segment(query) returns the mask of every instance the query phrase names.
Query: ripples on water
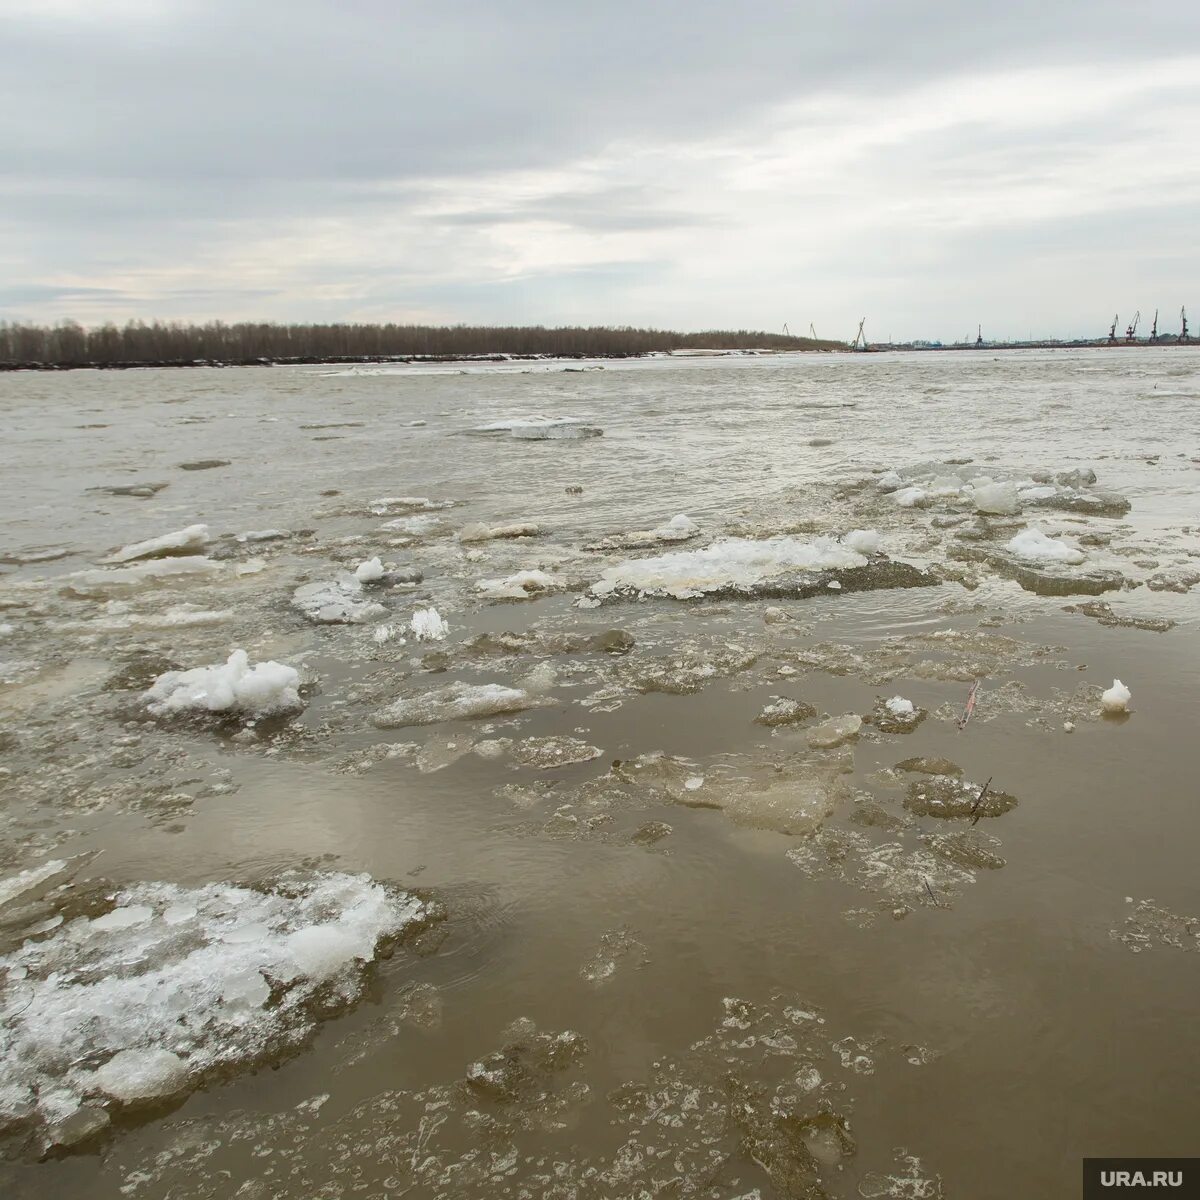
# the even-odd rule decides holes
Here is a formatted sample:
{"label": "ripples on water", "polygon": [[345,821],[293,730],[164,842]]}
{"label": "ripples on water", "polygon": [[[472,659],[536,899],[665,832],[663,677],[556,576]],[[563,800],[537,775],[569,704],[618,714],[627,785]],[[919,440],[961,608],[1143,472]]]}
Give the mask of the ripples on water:
{"label": "ripples on water", "polygon": [[[6,507],[0,519],[0,883],[59,859],[65,871],[0,905],[0,954],[107,910],[118,887],[142,881],[267,885],[282,874],[363,873],[429,899],[445,919],[363,973],[357,1001],[327,1009],[315,1035],[263,1069],[204,1078],[201,1090],[123,1111],[79,1153],[36,1164],[38,1133],[2,1171],[12,1195],[256,1196],[423,1195],[967,1196],[1069,1195],[1084,1153],[1188,1154],[1196,1119],[1189,1049],[1196,976],[1194,688],[1200,547],[1196,425],[1200,356],[1164,351],[774,357],[609,363],[585,373],[558,365],[25,374],[0,377]],[[934,586],[786,598],[651,599],[577,608],[602,570],[622,560],[696,549],[721,536],[835,535],[875,527],[889,555],[932,573]],[[1090,468],[1133,507],[1115,516],[1042,509],[980,521],[963,500],[903,510],[872,481],[912,463],[969,459],[981,475]],[[307,708],[254,731],[148,721],[138,695],[161,672],[223,662],[234,647],[299,668]],[[1027,523],[1070,537],[1123,586],[1099,596],[1039,596],[997,569],[1004,542]],[[127,587],[68,580],[123,544],[205,522],[219,574]],[[425,578],[378,592],[390,614],[363,625],[313,625],[290,606],[291,591],[373,557]],[[371,716],[395,700],[459,681],[529,687],[545,704],[482,720],[380,730]],[[946,778],[1015,798],[978,821],[932,815],[913,784]],[[542,441],[468,434],[471,427],[541,412],[603,428],[603,437]],[[375,641],[372,629],[432,603],[451,626],[445,642]],[[528,601],[487,603],[476,582],[539,569],[562,585]],[[686,543],[588,550],[586,546],[658,528],[679,512],[701,527]],[[550,752],[525,738],[576,738],[602,755],[544,771],[523,764]],[[537,522],[538,537],[459,544],[453,534],[469,523]],[[371,505],[384,496],[454,501],[415,526],[383,528],[404,507]],[[1118,675],[1133,689],[1132,715],[1101,721],[1098,694]],[[869,719],[844,745],[811,745],[823,715]],[[780,696],[818,710],[795,724],[764,723],[762,710]],[[882,701],[900,694],[921,714],[911,731],[888,725]],[[10,968],[2,997],[16,1029],[24,981]],[[978,709],[964,731],[956,726],[972,679],[980,679]],[[289,536],[251,543],[223,536],[271,528]],[[633,649],[595,640],[615,629],[633,636]]]}

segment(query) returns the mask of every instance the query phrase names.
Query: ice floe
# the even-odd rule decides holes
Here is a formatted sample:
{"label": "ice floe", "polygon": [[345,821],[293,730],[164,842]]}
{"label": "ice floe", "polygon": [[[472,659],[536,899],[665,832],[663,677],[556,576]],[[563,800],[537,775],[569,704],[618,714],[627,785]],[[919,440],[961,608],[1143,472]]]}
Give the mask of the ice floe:
{"label": "ice floe", "polygon": [[126,546],[102,561],[106,563],[119,564],[135,560],[190,554],[203,549],[210,542],[209,527],[205,524],[194,524],[183,529]]}
{"label": "ice floe", "polygon": [[467,543],[538,536],[541,531],[539,526],[532,522],[520,522],[493,526],[480,522],[466,524],[456,536],[460,542]]}
{"label": "ice floe", "polygon": [[181,671],[171,671],[159,676],[143,698],[148,710],[157,717],[169,717],[189,713],[233,714],[241,716],[268,716],[296,710],[304,706],[298,692],[300,677],[295,668],[273,661],[260,662],[251,667],[246,650],[236,649],[224,663]]}
{"label": "ice floe", "polygon": [[1112,686],[1103,692],[1101,696],[1101,708],[1104,713],[1115,714],[1127,712],[1131,694],[1131,690],[1118,679],[1114,679]]}
{"label": "ice floe", "polygon": [[541,706],[546,701],[524,690],[497,684],[470,684],[460,681],[432,690],[398,699],[375,713],[372,719],[377,728],[398,728],[433,724],[456,719],[477,719],[514,713]]}
{"label": "ice floe", "polygon": [[305,584],[294,590],[291,606],[316,624],[361,624],[386,614],[387,608],[364,595],[363,584],[353,576],[347,575],[334,581]]}
{"label": "ice floe", "polygon": [[[820,537],[808,542],[787,535],[757,540],[742,538],[722,539],[703,549],[670,553],[648,558],[629,560],[604,570],[590,590],[595,597],[629,594],[658,595],[684,599],[710,594],[772,594],[771,585],[796,574],[867,567],[869,560],[866,554],[832,537]],[[867,531],[856,531],[860,546]]]}
{"label": "ice floe", "polygon": [[473,427],[469,432],[476,434],[491,434],[508,433],[511,437],[524,440],[543,440],[576,439],[599,436],[604,432],[599,428],[588,424],[580,417],[556,417],[533,414],[525,417],[513,417]]}
{"label": "ice floe", "polygon": [[485,579],[477,582],[476,589],[485,599],[511,599],[522,600],[556,590],[563,586],[563,579],[538,569],[519,571],[509,576],[497,579]]}
{"label": "ice floe", "polygon": [[116,566],[105,569],[90,570],[69,574],[54,581],[63,584],[69,591],[82,596],[102,596],[114,591],[119,593],[151,583],[221,574],[226,568],[224,564],[204,556],[182,556],[148,560],[129,566]]}
{"label": "ice floe", "polygon": [[[0,1130],[33,1125],[44,1144],[58,1140],[55,1129],[85,1107],[106,1109],[173,1096],[196,1087],[215,1072],[246,1067],[302,1042],[314,1029],[318,996],[325,1011],[354,1002],[361,992],[365,967],[374,960],[381,942],[430,917],[426,903],[362,876],[333,873],[285,876],[271,886],[251,888],[218,883],[191,889],[164,883],[140,883],[122,890],[109,912],[91,919],[81,915],[0,960],[0,1054],[7,1067],[0,1091]],[[137,920],[113,920],[133,911]]]}

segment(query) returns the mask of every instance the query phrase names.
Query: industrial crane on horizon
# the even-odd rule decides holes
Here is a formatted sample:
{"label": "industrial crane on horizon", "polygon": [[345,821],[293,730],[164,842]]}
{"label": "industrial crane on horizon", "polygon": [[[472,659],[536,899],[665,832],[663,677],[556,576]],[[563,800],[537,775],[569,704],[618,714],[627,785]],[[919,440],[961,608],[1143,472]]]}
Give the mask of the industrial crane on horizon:
{"label": "industrial crane on horizon", "polygon": [[1114,314],[1114,316],[1108,337],[1108,344],[1116,344],[1116,330],[1118,322],[1118,314]]}
{"label": "industrial crane on horizon", "polygon": [[1131,343],[1135,340],[1137,328],[1141,318],[1140,310],[1137,310],[1131,323],[1127,326],[1126,333],[1126,342]]}

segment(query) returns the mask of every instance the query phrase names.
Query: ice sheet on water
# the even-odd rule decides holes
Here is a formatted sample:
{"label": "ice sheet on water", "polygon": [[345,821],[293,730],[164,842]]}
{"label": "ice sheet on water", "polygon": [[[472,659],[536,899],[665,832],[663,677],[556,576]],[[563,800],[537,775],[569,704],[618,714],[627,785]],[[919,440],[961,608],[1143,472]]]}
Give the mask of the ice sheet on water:
{"label": "ice sheet on water", "polygon": [[700,535],[700,527],[686,514],[680,513],[652,529],[616,534],[588,544],[587,549],[601,551],[636,549],[691,540]]}
{"label": "ice sheet on water", "polygon": [[102,561],[107,563],[118,564],[136,560],[189,554],[203,549],[210,539],[208,526],[204,524],[194,524],[183,529],[126,546]]}
{"label": "ice sheet on water", "polygon": [[294,591],[291,605],[311,621],[320,624],[363,624],[387,613],[384,606],[366,596],[362,583],[350,574],[332,581],[303,584]]}
{"label": "ice sheet on water", "polygon": [[115,592],[120,593],[159,581],[188,580],[220,574],[226,569],[224,564],[204,556],[193,555],[149,560],[132,565],[77,572],[63,576],[58,579],[70,592],[84,597],[102,596]]}
{"label": "ice sheet on water", "polygon": [[304,706],[298,691],[300,674],[292,667],[273,661],[260,662],[251,667],[246,650],[238,649],[232,652],[225,663],[181,671],[171,671],[159,676],[143,698],[147,708],[155,717],[171,717],[191,713],[233,715],[244,717],[270,716],[295,711]]}
{"label": "ice sheet on water", "polygon": [[531,737],[517,742],[512,748],[512,757],[524,765],[544,770],[588,762],[601,756],[602,750],[578,738],[567,736]]}
{"label": "ice sheet on water", "polygon": [[519,712],[544,705],[546,701],[524,690],[497,684],[470,684],[460,681],[439,688],[398,699],[375,713],[372,719],[377,728],[400,728],[432,724],[458,719],[477,719]]}
{"label": "ice sheet on water", "polygon": [[865,554],[831,537],[821,537],[809,542],[785,535],[759,540],[740,538],[723,539],[701,550],[675,552],[649,558],[629,560],[605,570],[591,589],[592,596],[603,597],[620,594],[658,595],[686,599],[712,593],[733,592],[752,594],[760,587],[791,573],[865,567],[869,561]]}
{"label": "ice sheet on water", "polygon": [[541,531],[539,524],[531,522],[517,522],[492,526],[482,522],[474,522],[463,526],[457,535],[458,542],[469,543],[532,537],[538,536]]}
{"label": "ice sheet on water", "polygon": [[375,515],[384,515],[399,516],[427,512],[433,512],[453,507],[455,500],[434,500],[428,497],[418,496],[385,496],[370,501],[368,505],[369,511]]}
{"label": "ice sheet on water", "polygon": [[91,919],[82,915],[0,959],[0,1053],[6,1064],[6,1082],[0,1094],[0,1131],[26,1125],[45,1130],[86,1103],[110,1108],[176,1094],[194,1087],[218,1069],[245,1067],[299,1043],[311,1032],[322,1010],[352,1003],[361,992],[364,969],[375,959],[380,943],[431,917],[425,902],[360,874],[285,875],[273,884],[256,889],[220,883],[189,889],[165,883],[139,883],[121,891],[111,912]]}

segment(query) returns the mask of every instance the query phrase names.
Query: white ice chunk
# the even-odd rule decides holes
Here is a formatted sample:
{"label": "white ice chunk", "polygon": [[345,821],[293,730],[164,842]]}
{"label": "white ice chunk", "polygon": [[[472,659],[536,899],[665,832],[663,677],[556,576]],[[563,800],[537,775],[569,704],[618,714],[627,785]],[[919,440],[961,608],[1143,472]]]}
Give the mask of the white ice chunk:
{"label": "white ice chunk", "polygon": [[1031,526],[1014,536],[1006,545],[1007,550],[1017,557],[1027,561],[1076,565],[1082,563],[1086,557],[1085,552],[1073,543],[1063,539],[1052,539],[1039,529]]}
{"label": "white ice chunk", "polygon": [[987,483],[974,489],[973,498],[977,510],[986,514],[1009,515],[1020,512],[1020,501],[1016,485],[1010,482]]}
{"label": "white ice chunk", "polygon": [[415,610],[410,623],[410,630],[418,641],[444,640],[449,632],[449,626],[434,607]]}
{"label": "white ice chunk", "polygon": [[1128,711],[1128,705],[1131,698],[1131,691],[1118,679],[1114,679],[1113,685],[1102,693],[1101,700],[1102,711],[1106,713],[1119,713]]}
{"label": "white ice chunk", "polygon": [[189,712],[235,713],[254,715],[271,715],[304,707],[297,691],[301,677],[294,668],[274,661],[261,662],[251,668],[246,651],[239,649],[233,652],[225,663],[181,671],[172,671],[159,676],[143,698],[150,712],[160,717]]}
{"label": "white ice chunk", "polygon": [[376,556],[359,564],[356,568],[354,574],[356,579],[361,583],[373,582],[383,578],[385,571],[380,558]]}
{"label": "white ice chunk", "polygon": [[915,707],[912,702],[900,696],[895,696],[885,702],[885,706],[892,715],[898,718],[905,718],[912,717],[915,712]]}
{"label": "white ice chunk", "polygon": [[153,919],[155,912],[147,905],[133,905],[125,907],[119,907],[102,916],[95,918],[91,924],[93,930],[107,931],[127,929],[144,924]]}
{"label": "white ice chunk", "polygon": [[863,555],[872,555],[879,552],[881,544],[881,536],[876,530],[867,530],[857,529],[849,532],[842,539],[843,543],[851,549]]}
{"label": "white ice chunk", "polygon": [[94,1083],[102,1091],[124,1103],[132,1103],[171,1095],[183,1089],[187,1074],[186,1064],[178,1055],[163,1049],[125,1049],[120,1051],[94,1073]]}
{"label": "white ice chunk", "polygon": [[553,590],[561,586],[563,580],[539,569],[519,571],[509,576],[498,579],[488,579],[477,581],[476,588],[483,596],[490,599],[526,599],[532,596]]}
{"label": "white ice chunk", "polygon": [[153,558],[200,550],[209,542],[209,527],[205,524],[194,524],[183,529],[126,546],[103,561],[109,563],[122,563],[139,559]]}
{"label": "white ice chunk", "polygon": [[902,507],[916,507],[928,497],[925,489],[917,486],[909,486],[898,490],[893,493],[893,499],[896,504]]}

